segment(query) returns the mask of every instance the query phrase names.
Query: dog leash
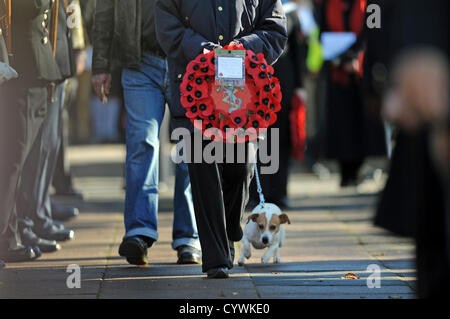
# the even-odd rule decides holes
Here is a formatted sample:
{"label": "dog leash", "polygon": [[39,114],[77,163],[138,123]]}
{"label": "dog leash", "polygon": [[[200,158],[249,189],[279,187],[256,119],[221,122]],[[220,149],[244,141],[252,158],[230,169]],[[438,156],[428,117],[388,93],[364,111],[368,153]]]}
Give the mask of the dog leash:
{"label": "dog leash", "polygon": [[263,193],[261,184],[259,176],[257,161],[259,148],[259,146],[257,143],[257,149],[256,149],[254,166],[255,176],[257,187],[257,191],[259,195],[260,201],[260,205],[263,206],[264,206],[265,202],[264,194]]}
{"label": "dog leash", "polygon": [[259,195],[260,201],[260,205],[264,206],[265,202],[265,199],[262,190],[261,183],[259,177],[257,162],[255,160],[254,167],[255,173],[255,177],[257,185],[257,191]]}

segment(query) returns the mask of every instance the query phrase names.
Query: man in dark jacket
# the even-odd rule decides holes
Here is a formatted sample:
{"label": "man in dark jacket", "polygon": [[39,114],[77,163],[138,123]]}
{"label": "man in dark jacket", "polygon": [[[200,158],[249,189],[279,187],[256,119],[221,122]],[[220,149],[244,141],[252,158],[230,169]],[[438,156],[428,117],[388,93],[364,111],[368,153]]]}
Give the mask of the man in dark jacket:
{"label": "man in dark jacket", "polygon": [[[222,0],[156,0],[156,21],[157,35],[163,49],[168,56],[170,80],[174,91],[171,105],[172,129],[183,128],[193,132],[193,126],[187,117],[180,101],[180,84],[188,63],[205,50],[210,50],[227,45],[231,42],[239,43],[256,53],[263,53],[268,63],[273,64],[282,53],[287,40],[286,21],[281,2],[273,0],[248,1],[242,0],[230,1]],[[248,163],[189,163],[195,210],[202,250],[203,272],[206,272],[209,278],[228,278],[228,269],[232,268],[234,256],[234,241],[239,241],[242,237],[242,230],[240,226],[241,215],[248,199],[248,187],[253,169]],[[192,138],[188,134],[185,138]]]}
{"label": "man in dark jacket", "polygon": [[[99,98],[106,103],[111,83],[111,74],[112,50],[116,54],[122,68],[122,81],[126,113],[126,144],[127,148],[126,167],[126,192],[124,217],[126,233],[119,248],[119,254],[127,258],[128,263],[140,265],[146,263],[147,249],[158,239],[157,224],[158,201],[159,132],[165,111],[165,103],[170,100],[171,94],[168,77],[166,56],[160,47],[156,38],[154,19],[154,0],[103,0],[97,2],[93,34],[93,84]],[[173,242],[172,247],[178,251],[178,263],[200,263],[200,247],[193,209],[187,165],[182,163],[176,166],[174,205]]]}
{"label": "man in dark jacket", "polygon": [[58,80],[61,76],[58,66],[53,56],[49,30],[50,14],[53,2],[49,0],[32,1],[24,0],[13,0],[12,5],[12,50],[14,54],[12,65],[20,76],[18,79],[11,80],[0,86],[0,151],[2,155],[0,159],[0,259],[7,261],[20,261],[33,260],[41,254],[39,248],[23,246],[17,228],[17,217],[15,209],[15,202],[18,186],[24,163],[36,138],[46,116],[48,99],[50,98],[50,83]]}

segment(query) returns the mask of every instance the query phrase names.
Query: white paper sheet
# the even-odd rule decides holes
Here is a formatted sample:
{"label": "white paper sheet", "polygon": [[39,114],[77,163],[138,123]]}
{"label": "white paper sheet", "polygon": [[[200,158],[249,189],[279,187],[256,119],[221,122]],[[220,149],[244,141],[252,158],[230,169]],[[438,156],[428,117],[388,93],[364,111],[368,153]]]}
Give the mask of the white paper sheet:
{"label": "white paper sheet", "polygon": [[243,59],[240,57],[218,57],[218,70],[217,75],[218,73],[218,78],[223,79],[244,79],[243,70]]}
{"label": "white paper sheet", "polygon": [[324,59],[327,60],[331,60],[346,52],[352,45],[356,42],[357,38],[355,34],[351,32],[323,32],[321,35],[321,41]]}

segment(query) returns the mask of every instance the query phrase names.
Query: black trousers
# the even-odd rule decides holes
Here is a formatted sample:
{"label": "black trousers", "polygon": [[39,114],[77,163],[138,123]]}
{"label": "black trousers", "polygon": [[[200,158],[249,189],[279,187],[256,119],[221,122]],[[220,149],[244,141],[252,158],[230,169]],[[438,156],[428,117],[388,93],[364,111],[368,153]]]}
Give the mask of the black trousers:
{"label": "black trousers", "polygon": [[25,87],[21,82],[14,80],[5,84],[0,87],[0,199],[0,248],[14,248],[21,243],[17,231],[17,215],[15,209],[15,204],[21,173],[26,159],[42,125],[46,115],[47,107],[48,89],[45,85],[41,85],[30,87]]}
{"label": "black trousers", "polygon": [[[243,234],[240,223],[248,198],[248,191],[250,182],[253,176],[253,164],[248,162],[248,142],[245,146],[246,158],[245,163],[236,163],[237,156],[233,157],[233,163],[208,163],[203,160],[199,163],[192,163],[188,164],[197,225],[202,252],[202,269],[204,273],[210,269],[218,267],[226,267],[231,269],[233,265],[230,256],[230,250],[229,241],[241,241]],[[200,149],[202,150],[218,142],[205,141]],[[236,156],[239,147],[234,145],[234,153]],[[225,150],[223,156],[225,162],[226,152]],[[190,147],[192,154],[194,150]]]}

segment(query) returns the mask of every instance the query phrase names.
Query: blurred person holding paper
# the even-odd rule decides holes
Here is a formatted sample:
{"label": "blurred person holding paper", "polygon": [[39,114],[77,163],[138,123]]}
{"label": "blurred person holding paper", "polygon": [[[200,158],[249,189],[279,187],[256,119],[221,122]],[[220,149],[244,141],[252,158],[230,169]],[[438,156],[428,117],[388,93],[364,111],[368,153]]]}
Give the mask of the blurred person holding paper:
{"label": "blurred person holding paper", "polygon": [[386,147],[383,124],[378,115],[364,107],[363,98],[361,94],[362,63],[364,55],[363,45],[364,41],[363,32],[365,21],[366,0],[327,0],[321,1],[315,0],[315,12],[317,21],[320,27],[323,52],[326,61],[324,66],[327,77],[324,128],[322,146],[322,153],[325,158],[338,161],[340,170],[342,187],[359,185],[359,171],[366,157],[371,156],[384,156],[386,152]]}

